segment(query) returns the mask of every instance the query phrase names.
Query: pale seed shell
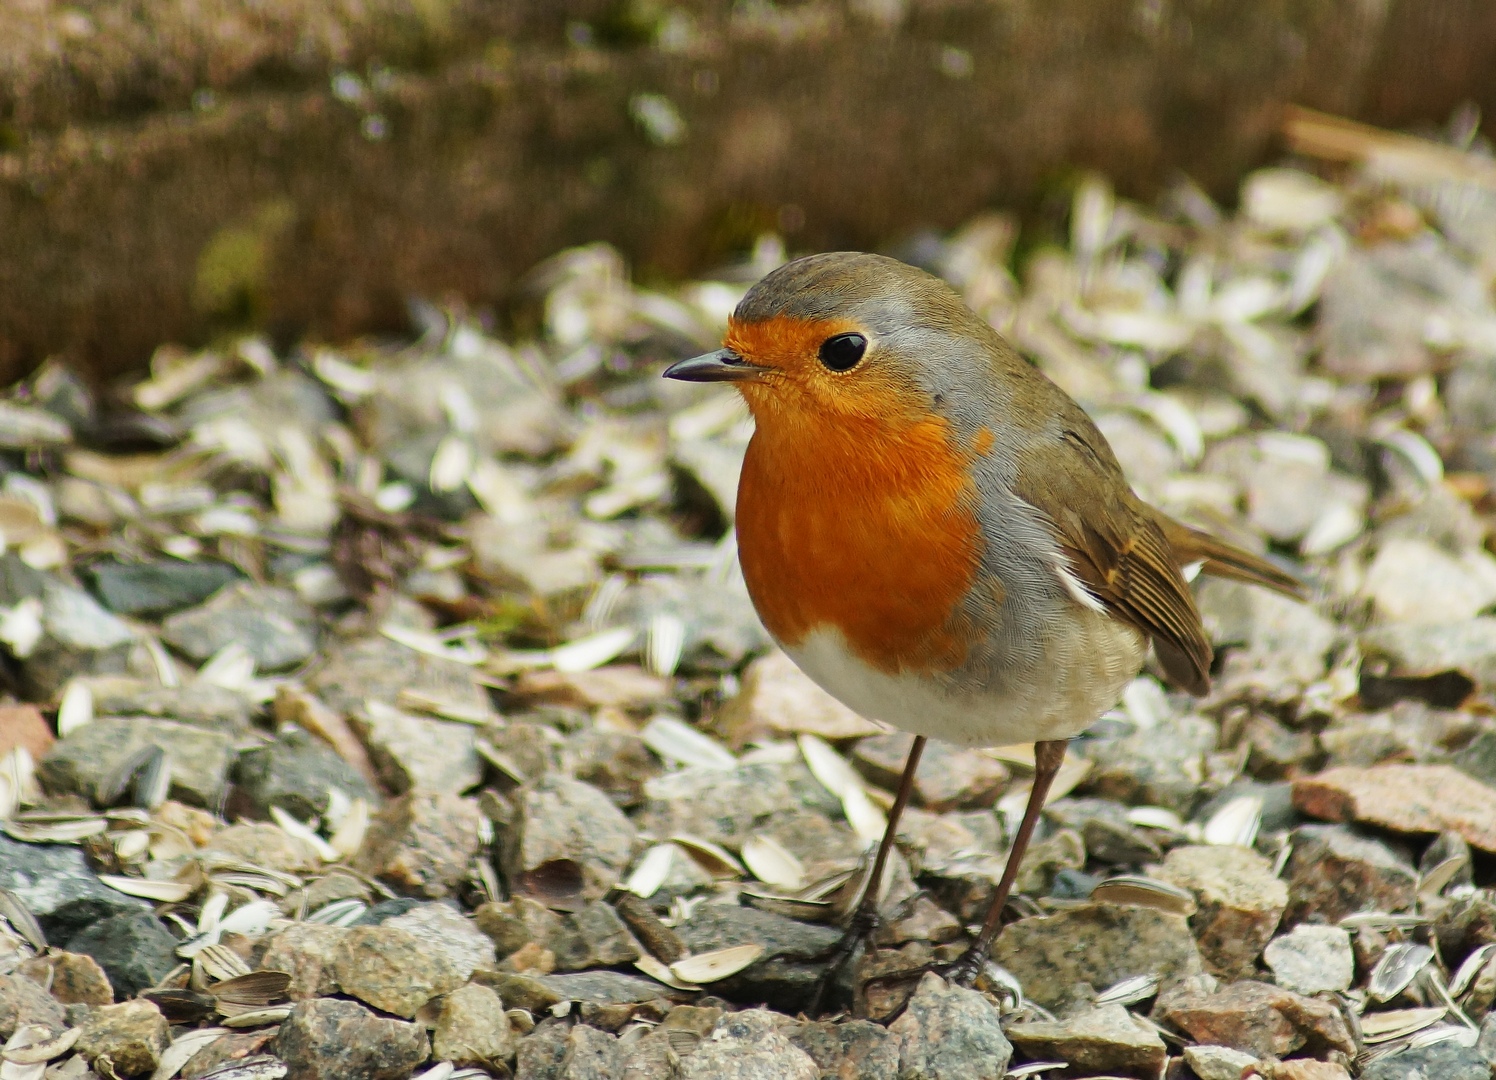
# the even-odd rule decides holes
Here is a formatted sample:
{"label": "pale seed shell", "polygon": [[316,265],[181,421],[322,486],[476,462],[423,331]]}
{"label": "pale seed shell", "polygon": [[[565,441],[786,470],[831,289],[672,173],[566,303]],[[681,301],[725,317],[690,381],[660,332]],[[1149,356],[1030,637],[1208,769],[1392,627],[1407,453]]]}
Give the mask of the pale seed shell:
{"label": "pale seed shell", "polygon": [[707,984],[726,978],[743,970],[759,959],[764,953],[764,945],[753,943],[726,948],[683,958],[670,965],[671,972],[676,978],[688,983]]}
{"label": "pale seed shell", "polygon": [[791,852],[771,836],[759,833],[749,836],[743,843],[740,850],[742,861],[755,878],[769,885],[795,892],[806,885],[804,864]]}
{"label": "pale seed shell", "polygon": [[1121,875],[1105,880],[1096,886],[1090,897],[1093,901],[1153,908],[1187,916],[1194,914],[1196,910],[1196,903],[1192,894],[1187,890],[1154,879],[1133,875]]}
{"label": "pale seed shell", "polygon": [[731,769],[737,765],[737,758],[719,741],[676,718],[666,715],[656,715],[640,730],[640,736],[647,746],[662,758],[686,766],[721,769]]}
{"label": "pale seed shell", "polygon": [[98,880],[119,892],[163,903],[172,903],[184,901],[197,889],[196,883],[184,881],[158,881],[115,875],[99,875]]}

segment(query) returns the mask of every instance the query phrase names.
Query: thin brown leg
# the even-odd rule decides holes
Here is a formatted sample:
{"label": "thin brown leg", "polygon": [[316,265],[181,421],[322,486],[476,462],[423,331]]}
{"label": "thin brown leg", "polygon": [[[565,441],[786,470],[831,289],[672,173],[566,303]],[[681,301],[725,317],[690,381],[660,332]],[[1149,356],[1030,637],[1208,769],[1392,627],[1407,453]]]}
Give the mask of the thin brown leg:
{"label": "thin brown leg", "polygon": [[859,944],[865,940],[876,930],[878,923],[878,899],[887,862],[896,839],[900,818],[910,799],[919,762],[927,740],[925,736],[916,736],[907,757],[893,804],[890,809],[886,828],[872,865],[868,872],[860,900],[849,921],[846,931],[832,955],[826,972],[818,985],[807,1011],[812,1017],[818,1013],[827,988]]}
{"label": "thin brown leg", "polygon": [[990,904],[985,920],[975,942],[951,967],[947,977],[953,981],[969,986],[986,963],[991,947],[1001,930],[1001,919],[1017,875],[1053,782],[1065,758],[1067,743],[1064,739],[1035,742],[1035,773],[1032,787],[1023,817],[1013,841],[1003,873]]}

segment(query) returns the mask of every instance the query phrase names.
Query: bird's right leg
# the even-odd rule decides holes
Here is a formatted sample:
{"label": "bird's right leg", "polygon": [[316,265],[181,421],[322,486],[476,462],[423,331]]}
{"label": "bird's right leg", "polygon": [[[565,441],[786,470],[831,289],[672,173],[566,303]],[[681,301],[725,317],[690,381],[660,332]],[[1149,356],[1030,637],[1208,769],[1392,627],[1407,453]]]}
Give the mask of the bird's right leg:
{"label": "bird's right leg", "polygon": [[873,863],[867,875],[860,899],[818,985],[807,1011],[810,1016],[817,1015],[830,984],[859,945],[870,938],[879,925],[878,905],[882,877],[895,840],[901,815],[911,797],[915,775],[927,740],[925,736],[916,736],[908,754],[893,803],[889,811],[887,824]]}

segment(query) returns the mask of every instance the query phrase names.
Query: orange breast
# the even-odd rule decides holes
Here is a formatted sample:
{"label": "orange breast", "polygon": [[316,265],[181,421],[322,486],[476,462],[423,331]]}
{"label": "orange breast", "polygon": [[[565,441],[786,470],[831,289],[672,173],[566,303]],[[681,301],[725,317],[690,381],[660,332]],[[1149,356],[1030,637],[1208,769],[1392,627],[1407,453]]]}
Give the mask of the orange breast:
{"label": "orange breast", "polygon": [[737,525],[741,563],[752,599],[766,627],[780,641],[793,647],[818,628],[837,628],[860,659],[887,673],[934,673],[954,669],[965,659],[973,628],[965,624],[959,607],[976,580],[981,547],[966,459],[951,448],[946,423],[938,418],[890,423],[886,419],[828,424],[783,404],[761,419],[747,453],[739,489]]}

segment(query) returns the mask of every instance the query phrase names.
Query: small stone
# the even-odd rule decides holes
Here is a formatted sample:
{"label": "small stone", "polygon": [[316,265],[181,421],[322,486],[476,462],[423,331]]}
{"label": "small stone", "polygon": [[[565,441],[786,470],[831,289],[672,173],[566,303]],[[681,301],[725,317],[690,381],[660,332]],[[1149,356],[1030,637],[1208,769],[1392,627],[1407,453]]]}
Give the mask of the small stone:
{"label": "small stone", "polygon": [[1100,738],[1086,742],[1085,753],[1094,765],[1085,782],[1085,790],[1132,805],[1142,804],[1162,806],[1187,815],[1198,797],[1205,774],[1204,754],[1215,749],[1218,736],[1216,724],[1196,715],[1165,719],[1157,726],[1115,738]]}
{"label": "small stone", "polygon": [[657,1028],[638,1038],[621,1044],[620,1080],[677,1080],[680,1055],[672,1045],[670,1032]]}
{"label": "small stone", "polygon": [[1288,887],[1273,874],[1271,863],[1250,849],[1232,846],[1183,846],[1170,851],[1156,876],[1193,892],[1199,907],[1190,920],[1202,958],[1211,972],[1228,978],[1245,977],[1254,971],[1257,958],[1276,929],[1288,901]]}
{"label": "small stone", "polygon": [[1005,1075],[1013,1048],[1004,1035],[997,1010],[986,997],[974,991],[949,984],[931,972],[923,976],[902,1014],[887,1029],[901,1039],[899,1080],[998,1080]]}
{"label": "small stone", "polygon": [[475,925],[494,942],[497,954],[501,958],[508,956],[531,942],[549,942],[562,931],[561,917],[542,904],[528,897],[516,896],[505,902],[486,902],[474,912]]}
{"label": "small stone", "polygon": [[1331,1062],[1308,1059],[1294,1059],[1286,1061],[1261,1063],[1258,1068],[1262,1080],[1351,1080],[1350,1074],[1344,1065],[1337,1062]]}
{"label": "small stone", "polygon": [[467,980],[475,969],[492,969],[498,960],[492,940],[481,931],[473,920],[465,916],[452,903],[444,901],[416,906],[406,913],[386,920],[382,926],[402,929],[417,938],[430,953],[442,955]]}
{"label": "small stone", "polygon": [[1080,1075],[1089,1072],[1135,1077],[1139,1080],[1157,1080],[1168,1056],[1166,1046],[1155,1030],[1137,1021],[1120,1005],[1110,1005],[1072,1016],[1060,1021],[1034,1021],[1008,1025],[1006,1035],[1016,1048],[1031,1059],[1065,1061]]}
{"label": "small stone", "polygon": [[567,1034],[557,1080],[612,1080],[618,1073],[622,1055],[616,1036],[585,1024],[576,1024]]}
{"label": "small stone", "polygon": [[[964,749],[937,740],[927,744],[915,776],[914,792],[918,805],[935,812],[963,809],[984,809],[993,805],[1008,781],[1008,770],[1001,763],[977,751]],[[852,763],[873,783],[890,790],[897,788],[914,737],[905,733],[887,733],[860,740],[852,753]]]}
{"label": "small stone", "polygon": [[378,634],[335,643],[326,651],[323,661],[307,681],[307,688],[337,714],[359,714],[370,699],[394,707],[404,689],[429,699],[443,701],[478,716],[491,708],[487,690],[476,679],[474,669],[449,659],[418,652]]}
{"label": "small stone", "polygon": [[268,818],[271,807],[278,807],[303,821],[327,812],[331,790],[336,789],[351,798],[362,798],[376,808],[381,802],[380,796],[366,780],[328,745],[300,728],[289,727],[281,730],[274,741],[245,751],[240,755],[233,770],[235,808],[242,814],[261,819]]}
{"label": "small stone", "polygon": [[[557,995],[557,1000],[569,1000],[600,1005],[627,1005],[654,1001],[671,992],[660,984],[642,977],[613,971],[598,970],[587,972],[547,975],[538,980],[549,993]],[[497,984],[490,984],[511,1004],[510,999]]]}
{"label": "small stone", "polygon": [[1461,1046],[1450,1040],[1429,1046],[1409,1048],[1380,1059],[1366,1066],[1361,1074],[1361,1080],[1490,1080],[1492,1067],[1474,1047]]}
{"label": "small stone", "polygon": [[1452,766],[1391,763],[1365,768],[1344,766],[1294,781],[1294,806],[1313,817],[1336,822],[1354,820],[1400,832],[1424,834],[1451,831],[1460,834],[1469,844],[1487,852],[1496,852],[1496,791]]}
{"label": "small stone", "polygon": [[762,827],[777,813],[795,805],[798,801],[789,783],[786,767],[769,763],[753,763],[726,769],[695,767],[667,773],[645,783],[645,803],[639,818],[640,828],[661,837],[686,834],[736,849],[754,830]]}
{"label": "small stone", "polygon": [[1341,927],[1304,923],[1297,926],[1289,933],[1273,940],[1264,950],[1264,962],[1272,970],[1276,984],[1299,994],[1312,995],[1324,992],[1345,992],[1353,983],[1355,962],[1349,933]]}
{"label": "small stone", "polygon": [[674,929],[690,951],[697,954],[744,944],[759,944],[765,949],[761,958],[740,972],[711,985],[714,992],[732,1000],[749,1002],[770,1001],[785,1012],[807,1004],[825,970],[824,961],[841,937],[841,931],[834,927],[809,924],[755,908],[705,904],[696,908],[689,919]]}
{"label": "small stone", "polygon": [[1028,996],[1047,1008],[1067,999],[1077,983],[1087,983],[1099,992],[1125,979],[1140,975],[1158,975],[1164,986],[1202,971],[1200,957],[1185,916],[1143,907],[1089,902],[1050,914],[1022,919],[1005,927],[993,950],[993,959],[1017,978]]}
{"label": "small stone", "polygon": [[276,1033],[273,1029],[222,1035],[204,1047],[182,1067],[181,1074],[184,1080],[192,1080],[209,1075],[220,1068],[238,1063],[249,1057],[262,1054],[266,1046]]}
{"label": "small stone", "polygon": [[[1024,854],[1015,883],[1018,892],[1032,896],[1048,895],[1058,877],[1062,872],[1079,870],[1085,865],[1087,854],[1083,837],[1073,830],[1061,829],[1030,847]],[[983,899],[971,898],[979,902],[974,905],[969,902],[961,904],[958,912],[962,918],[979,919],[991,897]],[[991,864],[1005,863],[1005,859],[990,859]]]}
{"label": "small stone", "polygon": [[840,740],[881,734],[885,728],[863,718],[833,697],[810,679],[781,650],[775,649],[751,663],[745,672],[739,693],[724,706],[717,721],[717,727],[732,746],[741,746],[767,735],[808,733],[829,740]]}
{"label": "small stone", "polygon": [[22,974],[49,988],[52,997],[62,1004],[110,1005],[114,1003],[114,992],[106,974],[94,958],[88,955],[56,949],[43,956],[34,957],[23,962],[18,970]]}
{"label": "small stone", "polygon": [[199,665],[230,644],[240,644],[254,658],[258,672],[274,672],[291,668],[311,658],[317,650],[318,635],[316,614],[294,591],[242,582],[224,587],[200,606],[171,615],[162,623],[161,639]]}
{"label": "small stone", "polygon": [[96,1067],[95,1071],[108,1076],[108,1070],[102,1067],[104,1058],[119,1075],[134,1076],[150,1073],[156,1068],[161,1054],[171,1041],[169,1024],[154,1003],[142,1000],[132,1000],[113,1005],[102,1006],[89,1012],[74,1049]]}
{"label": "small stone", "polygon": [[46,755],[56,741],[51,728],[38,708],[33,704],[0,705],[0,757],[19,747],[24,748],[30,755],[33,761],[38,761]]}
{"label": "small stone", "polygon": [[1394,912],[1410,908],[1416,900],[1417,875],[1412,866],[1383,842],[1358,835],[1343,826],[1307,825],[1292,831],[1293,850],[1285,871],[1291,898],[1283,920],[1291,925],[1312,918],[1333,922],[1355,913],[1368,910]]}
{"label": "small stone", "polygon": [[1277,691],[1281,693],[1283,680],[1304,686],[1324,676],[1327,656],[1340,634],[1335,625],[1307,605],[1262,588],[1218,578],[1204,579],[1197,591],[1197,600],[1208,636],[1215,646],[1232,645],[1238,671],[1254,673],[1259,680],[1278,679]]}
{"label": "small stone", "polygon": [[202,603],[221,588],[241,577],[238,570],[229,564],[211,561],[187,562],[175,559],[128,563],[108,559],[90,564],[81,571],[94,592],[109,610],[117,614],[132,617],[154,618]]}
{"label": "small stone", "polygon": [[459,793],[474,787],[481,781],[483,766],[476,749],[477,730],[473,725],[414,714],[375,703],[352,714],[352,723],[381,782],[390,790],[401,793]]}
{"label": "small stone", "polygon": [[571,1027],[567,1022],[554,1019],[545,1019],[518,1042],[515,1075],[518,1080],[560,1080],[562,1063],[566,1054]]}
{"label": "small stone", "polygon": [[24,662],[22,673],[27,698],[36,701],[52,701],[71,678],[88,675],[121,674],[126,668],[130,649],[135,640],[135,631],[101,606],[85,591],[48,579],[41,589],[43,635]]}
{"label": "small stone", "polygon": [[152,909],[148,901],[126,895],[104,885],[89,867],[81,849],[75,846],[22,843],[0,834],[0,886],[14,893],[38,921],[49,942],[64,942],[84,927],[115,914],[142,912],[149,913]]}
{"label": "small stone", "polygon": [[45,790],[59,794],[77,794],[93,800],[101,780],[123,760],[144,747],[155,745],[166,751],[170,762],[170,797],[198,807],[217,807],[235,754],[230,735],[186,724],[144,717],[99,718],[59,740],[38,766],[37,777]]}
{"label": "small stone", "polygon": [[54,1034],[63,1031],[67,1026],[63,1004],[32,980],[21,975],[0,975],[0,1039],[8,1039],[18,1026],[25,1024],[36,1024],[47,1028]]}
{"label": "small stone", "polygon": [[392,801],[373,817],[363,845],[353,862],[356,868],[409,893],[434,899],[448,895],[464,880],[480,846],[480,812],[476,800],[440,793],[417,794],[412,792]]}
{"label": "small stone", "polygon": [[302,921],[293,923],[271,937],[260,963],[262,969],[283,971],[293,975],[286,995],[293,1001],[329,996],[339,990],[332,968],[340,944],[350,931],[347,927]]}
{"label": "small stone", "polygon": [[269,1048],[288,1066],[287,1080],[403,1080],[428,1058],[429,1047],[426,1034],[422,1026],[377,1016],[356,1002],[326,998],[296,1003]]}
{"label": "small stone", "polygon": [[1389,676],[1423,677],[1436,675],[1452,670],[1462,672],[1483,689],[1496,688],[1496,617],[1483,616],[1463,621],[1440,624],[1399,623],[1369,629],[1360,636],[1359,643],[1364,662],[1386,661]]}
{"label": "small stone", "polygon": [[1247,1069],[1257,1065],[1259,1060],[1250,1054],[1225,1046],[1204,1044],[1184,1048],[1184,1060],[1199,1080],[1239,1080],[1245,1074]]}
{"label": "small stone", "polygon": [[317,850],[309,841],[285,832],[276,825],[265,821],[231,825],[215,835],[204,849],[204,853],[221,857],[226,861],[247,863],[282,873],[297,874],[318,869],[323,865]]}
{"label": "small stone", "polygon": [[1375,557],[1366,569],[1360,592],[1372,601],[1380,622],[1451,623],[1472,619],[1496,600],[1496,560],[1481,550],[1470,550],[1455,556],[1425,538],[1395,537],[1383,540]]}
{"label": "small stone", "polygon": [[445,956],[433,953],[421,939],[406,931],[382,925],[352,928],[339,942],[332,955],[332,974],[341,990],[386,1012],[410,1018],[430,999],[449,992],[463,984],[467,977]]}
{"label": "small stone", "polygon": [[563,672],[552,670],[526,671],[517,679],[514,692],[530,701],[591,710],[610,708],[634,712],[646,709],[673,697],[670,682],[635,665],[617,664],[580,672]]}
{"label": "small stone", "polygon": [[820,1072],[812,1058],[778,1030],[776,1014],[765,1009],[752,1009],[723,1016],[713,1031],[694,1052],[681,1060],[679,1080],[819,1080]]}
{"label": "small stone", "polygon": [[828,1021],[802,1024],[785,1030],[790,1041],[810,1056],[820,1070],[821,1080],[896,1080],[899,1068],[900,1040],[880,1025],[864,1020],[845,1020],[838,1022]]}
{"label": "small stone", "polygon": [[1128,820],[1125,807],[1109,799],[1085,798],[1063,798],[1046,804],[1045,815],[1059,826],[1080,832],[1087,854],[1104,862],[1127,865],[1162,861],[1163,851],[1149,830],[1136,827]]}
{"label": "small stone", "polygon": [[961,936],[962,923],[922,893],[916,895],[903,913],[887,917],[876,933],[876,943],[885,946],[898,946],[911,941],[920,941],[938,944],[952,941]]}
{"label": "small stone", "polygon": [[558,892],[576,892],[583,900],[597,899],[616,884],[632,857],[637,834],[634,826],[605,794],[586,783],[561,776],[549,776],[520,789],[514,796],[520,810],[514,828],[500,837],[507,878],[518,890],[542,897]]}
{"label": "small stone", "polygon": [[127,677],[95,677],[87,682],[93,693],[95,713],[100,716],[144,716],[171,720],[225,733],[246,732],[252,725],[252,713],[258,709],[245,694],[209,683],[193,681],[174,687],[163,687],[153,681]]}
{"label": "small stone", "polygon": [[493,1070],[512,1059],[515,1052],[515,1038],[502,1000],[491,988],[470,983],[443,997],[432,1039],[432,1056],[440,1061],[450,1061],[459,1066],[475,1066]]}
{"label": "small stone", "polygon": [[640,946],[612,906],[598,899],[565,917],[560,932],[550,943],[556,955],[557,970],[563,972],[578,971],[596,967],[612,967],[631,963],[641,957]]}
{"label": "small stone", "polygon": [[156,984],[170,972],[176,963],[175,950],[179,942],[156,916],[147,911],[112,916],[95,923],[76,934],[66,944],[68,951],[91,956],[105,972],[117,998],[127,999]]}
{"label": "small stone", "polygon": [[1154,1016],[1181,1029],[1198,1041],[1230,1047],[1260,1057],[1281,1057],[1305,1047],[1312,1053],[1330,1049],[1353,1055],[1357,1050],[1340,1010],[1327,1001],[1305,997],[1279,987],[1250,980],[1240,980],[1211,993],[1187,982],[1160,994]]}
{"label": "small stone", "polygon": [[630,808],[642,802],[645,783],[661,771],[658,760],[639,736],[629,733],[591,726],[568,737],[563,745],[565,770],[576,778],[603,791],[621,808]]}
{"label": "small stone", "polygon": [[500,997],[508,1008],[522,1009],[534,1013],[540,1013],[567,998],[558,990],[551,987],[540,977],[524,974],[505,972],[480,972],[474,974],[473,982],[493,989]]}

